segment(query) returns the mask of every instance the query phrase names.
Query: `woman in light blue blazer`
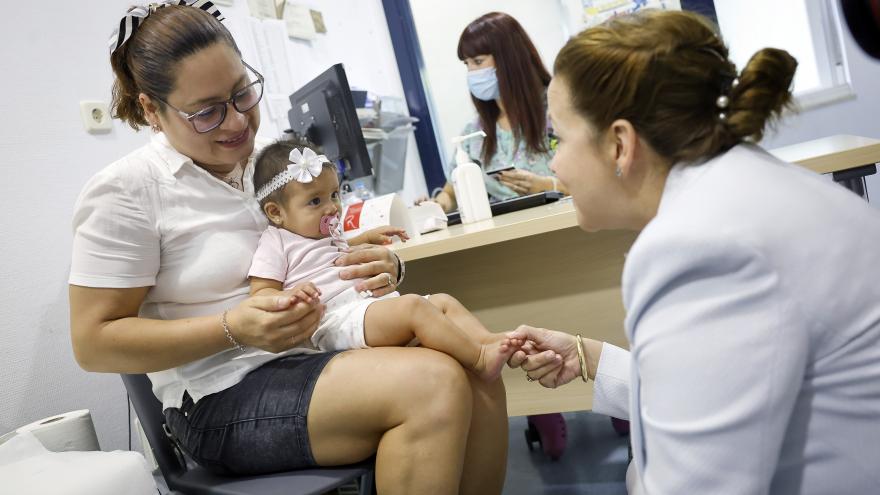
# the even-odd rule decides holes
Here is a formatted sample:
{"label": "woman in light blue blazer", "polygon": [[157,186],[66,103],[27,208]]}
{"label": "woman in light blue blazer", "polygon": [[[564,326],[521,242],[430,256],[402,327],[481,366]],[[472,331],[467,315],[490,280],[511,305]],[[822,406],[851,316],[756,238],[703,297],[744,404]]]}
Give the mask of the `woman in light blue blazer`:
{"label": "woman in light blue blazer", "polygon": [[739,74],[728,58],[728,50],[706,20],[692,13],[660,11],[622,17],[573,37],[559,53],[549,91],[550,116],[561,141],[551,167],[570,192],[582,230],[629,229],[641,231],[626,258],[622,284],[630,352],[596,341],[524,326],[517,331],[532,342],[509,362],[526,370],[528,379],[552,388],[578,378],[595,380],[593,410],[632,420],[633,475],[628,482],[631,492],[657,494],[880,494],[880,263],[880,213],[852,193],[805,169],[780,161],[757,146],[766,124],[788,104],[796,61],[783,50],[761,49]]}

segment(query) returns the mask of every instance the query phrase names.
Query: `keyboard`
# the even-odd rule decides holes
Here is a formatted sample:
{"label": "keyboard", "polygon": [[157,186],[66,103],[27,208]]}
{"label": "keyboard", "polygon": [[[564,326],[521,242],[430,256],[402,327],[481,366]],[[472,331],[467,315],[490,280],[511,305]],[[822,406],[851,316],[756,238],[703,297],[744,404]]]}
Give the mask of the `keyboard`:
{"label": "keyboard", "polygon": [[[490,202],[490,208],[494,216],[517,211],[554,202],[562,198],[563,194],[557,191],[545,191],[543,192],[494,202]],[[460,213],[456,210],[447,214],[447,225],[449,226],[461,223]]]}

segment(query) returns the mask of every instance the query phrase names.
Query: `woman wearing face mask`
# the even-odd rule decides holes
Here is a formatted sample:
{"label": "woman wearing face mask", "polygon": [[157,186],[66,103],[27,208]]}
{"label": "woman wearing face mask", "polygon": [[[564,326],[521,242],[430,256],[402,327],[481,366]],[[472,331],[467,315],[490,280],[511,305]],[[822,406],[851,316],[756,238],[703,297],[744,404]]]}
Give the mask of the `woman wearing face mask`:
{"label": "woman wearing face mask", "polygon": [[[487,172],[512,167],[516,168],[496,174],[497,179],[484,174],[486,189],[492,199],[499,200],[546,191],[565,191],[549,168],[554,146],[546,111],[546,92],[550,77],[528,35],[516,19],[504,13],[492,12],[473,20],[460,35],[458,55],[468,68],[467,83],[479,118],[466,125],[461,136],[483,130],[487,137],[466,140],[462,144],[464,151]],[[564,451],[566,442],[566,425],[561,413],[528,416],[530,444],[539,440],[544,452],[553,459],[559,458]],[[452,184],[448,182],[433,199],[448,212],[458,208]]]}
{"label": "woman wearing face mask", "polygon": [[[465,126],[462,135],[482,130],[487,137],[471,139],[462,143],[464,151],[488,172],[514,166],[513,170],[502,172],[494,178],[484,176],[487,191],[493,200],[509,199],[516,196],[561,189],[549,167],[553,145],[546,116],[546,91],[550,76],[541,61],[535,46],[521,25],[512,17],[504,13],[492,12],[479,17],[466,27],[459,40],[458,55],[468,68],[468,86],[479,118]],[[447,212],[457,208],[452,184],[448,182],[434,198]]]}

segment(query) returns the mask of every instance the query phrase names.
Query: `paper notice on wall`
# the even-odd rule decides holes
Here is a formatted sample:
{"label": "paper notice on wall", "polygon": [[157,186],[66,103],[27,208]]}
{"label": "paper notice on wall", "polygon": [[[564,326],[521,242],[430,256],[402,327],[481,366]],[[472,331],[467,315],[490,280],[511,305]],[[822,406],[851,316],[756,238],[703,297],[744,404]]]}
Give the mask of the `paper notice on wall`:
{"label": "paper notice on wall", "polygon": [[250,15],[259,19],[276,19],[278,18],[275,0],[248,0],[248,4]]}
{"label": "paper notice on wall", "polygon": [[306,6],[287,1],[283,13],[283,19],[286,25],[287,33],[288,37],[309,40],[315,39],[317,35],[310,9]]}
{"label": "paper notice on wall", "polygon": [[312,17],[314,27],[317,33],[323,34],[327,34],[327,29],[321,12],[316,10],[309,10]]}
{"label": "paper notice on wall", "polygon": [[272,120],[276,125],[279,131],[283,131],[291,127],[290,126],[288,116],[288,112],[290,108],[290,103],[288,95],[284,94],[271,94],[266,97],[267,101],[266,103]]}
{"label": "paper notice on wall", "polygon": [[681,10],[680,0],[581,0],[582,8],[582,16],[583,28],[589,28],[597,25],[612,17],[635,12],[645,9],[676,10]]}
{"label": "paper notice on wall", "polygon": [[291,69],[289,65],[290,58],[286,48],[288,43],[284,23],[280,20],[260,20],[253,18],[249,18],[249,26],[252,39],[257,53],[259,68],[265,78],[265,89],[267,93],[288,94],[294,89],[291,77]]}
{"label": "paper notice on wall", "polygon": [[265,79],[265,87],[264,91],[271,93],[275,93],[279,92],[278,81],[274,74],[275,69],[273,65],[272,54],[267,38],[265,29],[261,20],[253,17],[248,17],[248,24],[249,29],[258,60],[256,62],[258,70],[260,70]]}
{"label": "paper notice on wall", "polygon": [[266,20],[262,22],[265,39],[271,59],[273,77],[277,80],[277,85],[273,88],[273,92],[277,92],[288,96],[295,89],[291,75],[292,73],[291,61],[296,59],[292,59],[288,50],[290,43],[287,34],[287,30],[284,21],[280,20]]}

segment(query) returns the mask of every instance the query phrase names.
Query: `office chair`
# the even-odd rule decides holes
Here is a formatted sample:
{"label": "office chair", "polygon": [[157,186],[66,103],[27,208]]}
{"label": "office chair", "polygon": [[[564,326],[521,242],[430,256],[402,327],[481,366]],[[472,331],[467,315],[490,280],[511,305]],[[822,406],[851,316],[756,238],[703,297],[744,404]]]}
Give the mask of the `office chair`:
{"label": "office chair", "polygon": [[216,475],[201,467],[188,467],[182,453],[172,441],[167,431],[161,404],[153,393],[150,379],[145,374],[121,374],[122,379],[157,464],[170,490],[188,495],[319,495],[335,489],[359,477],[359,495],[368,495],[372,494],[373,474],[373,461],[347,466],[301,470],[246,477],[227,477]]}

